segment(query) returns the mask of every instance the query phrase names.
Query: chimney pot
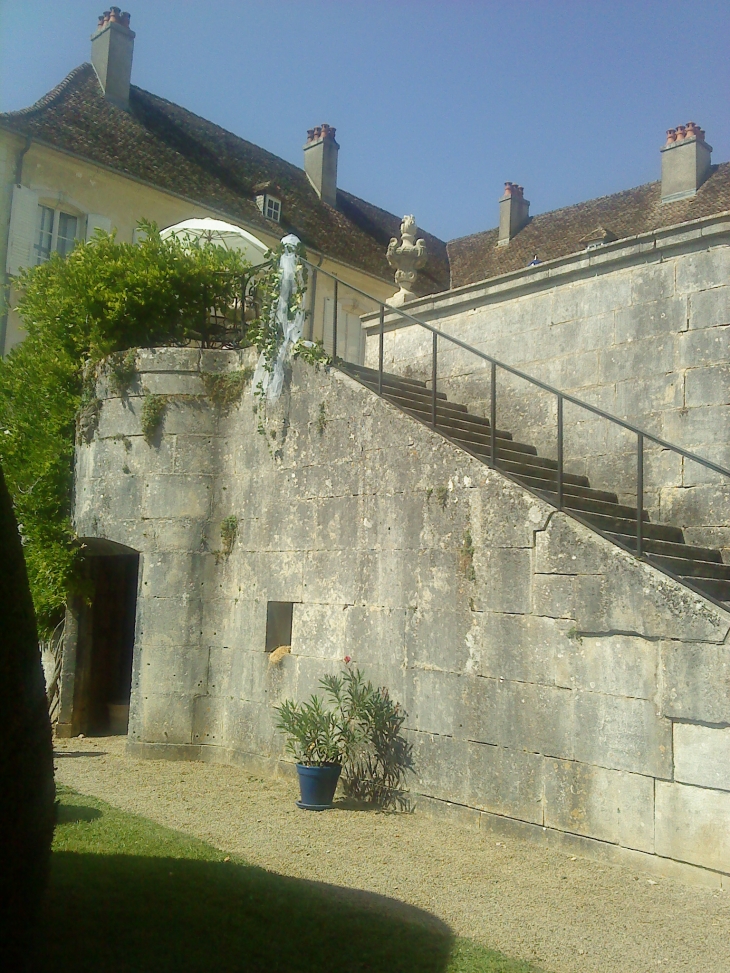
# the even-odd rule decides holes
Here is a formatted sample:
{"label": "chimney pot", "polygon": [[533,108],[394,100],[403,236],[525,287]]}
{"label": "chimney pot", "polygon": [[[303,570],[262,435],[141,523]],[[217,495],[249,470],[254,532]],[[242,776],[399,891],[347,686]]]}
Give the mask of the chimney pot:
{"label": "chimney pot", "polygon": [[662,202],[670,202],[694,196],[710,173],[712,147],[706,143],[704,131],[694,122],[690,121],[686,125],[681,125],[667,131],[667,141],[661,150],[662,156]]}
{"label": "chimney pot", "polygon": [[307,131],[307,140],[304,146],[304,153],[305,171],[310,182],[322,201],[333,207],[336,206],[337,180],[337,163],[339,146],[335,139],[335,128],[325,123]]}
{"label": "chimney pot", "polygon": [[106,99],[127,111],[129,107],[129,93],[135,33],[130,29],[130,13],[121,11],[119,7],[113,6],[98,17],[97,29],[91,38],[92,44],[91,59]]}
{"label": "chimney pot", "polygon": [[500,212],[498,246],[508,245],[510,241],[529,221],[529,201],[524,199],[524,187],[512,182],[505,182],[504,196],[499,201]]}

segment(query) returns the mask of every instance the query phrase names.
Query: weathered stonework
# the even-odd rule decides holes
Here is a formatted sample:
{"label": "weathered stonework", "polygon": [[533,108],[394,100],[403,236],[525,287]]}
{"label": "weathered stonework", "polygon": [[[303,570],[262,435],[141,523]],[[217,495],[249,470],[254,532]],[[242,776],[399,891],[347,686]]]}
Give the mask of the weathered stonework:
{"label": "weathered stonework", "polygon": [[[75,524],[80,537],[107,539],[141,552],[129,740],[139,753],[251,761],[272,771],[284,757],[271,706],[289,696],[307,697],[346,654],[405,705],[417,769],[410,789],[424,808],[454,808],[488,830],[503,825],[571,839],[584,853],[631,855],[667,874],[687,863],[717,876],[730,874],[727,842],[711,832],[730,827],[730,794],[722,763],[730,717],[730,616],[481,464],[336,371],[318,371],[297,363],[280,402],[264,417],[247,391],[240,405],[221,415],[198,391],[201,370],[238,369],[248,354],[166,350],[140,353],[140,380],[124,399],[100,385],[101,418],[93,441],[77,448]],[[172,395],[158,447],[147,445],[140,432],[141,390],[156,377]],[[291,654],[271,666],[265,648],[268,601],[293,602]],[[230,555],[221,552],[221,522],[234,515],[239,527]],[[473,550],[463,554],[467,530]]]}
{"label": "weathered stonework", "polygon": [[[726,215],[622,241],[411,303],[408,312],[507,364],[653,434],[730,469],[730,227]],[[726,478],[647,441],[645,445],[644,502],[654,520],[685,528],[687,543],[722,548],[724,559],[730,563],[730,497]],[[566,470],[589,476],[593,488],[617,491],[621,502],[636,503],[636,435],[566,402],[564,415]],[[556,399],[500,369],[498,373],[498,423],[520,441],[535,444],[542,455],[554,457],[556,445]],[[442,339],[439,344],[439,387],[452,401],[465,403],[473,413],[490,415],[489,365]],[[390,372],[431,380],[431,334],[392,315],[386,321],[384,365]],[[368,330],[365,364],[378,367],[377,317],[363,318]]]}

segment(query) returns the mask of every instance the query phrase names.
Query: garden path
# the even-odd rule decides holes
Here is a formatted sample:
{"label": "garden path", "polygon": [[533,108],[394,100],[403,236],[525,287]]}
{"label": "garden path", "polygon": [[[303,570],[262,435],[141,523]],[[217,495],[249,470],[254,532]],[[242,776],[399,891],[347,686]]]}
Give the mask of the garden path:
{"label": "garden path", "polygon": [[339,809],[319,814],[300,811],[294,806],[294,780],[263,778],[239,767],[198,762],[186,763],[135,759],[125,753],[125,737],[56,740],[56,780],[115,806],[195,836],[227,852],[278,873],[371,891],[429,910],[461,935],[481,942],[512,957],[528,960],[550,973],[695,973],[699,970],[730,973],[730,892],[686,886],[673,880],[655,878],[623,866],[596,863],[518,839],[477,832],[420,814],[389,814]]}

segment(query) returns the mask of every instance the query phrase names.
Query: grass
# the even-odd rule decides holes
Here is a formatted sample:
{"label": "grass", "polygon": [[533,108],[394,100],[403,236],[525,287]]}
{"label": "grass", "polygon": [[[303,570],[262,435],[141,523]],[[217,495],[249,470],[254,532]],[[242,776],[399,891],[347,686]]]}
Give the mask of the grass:
{"label": "grass", "polygon": [[533,968],[471,942],[455,939],[447,926],[428,913],[384,897],[278,875],[226,856],[210,845],[61,787],[50,882],[39,945],[39,968],[57,973],[103,971],[110,973],[180,973],[243,971],[274,973],[380,973],[529,973]]}

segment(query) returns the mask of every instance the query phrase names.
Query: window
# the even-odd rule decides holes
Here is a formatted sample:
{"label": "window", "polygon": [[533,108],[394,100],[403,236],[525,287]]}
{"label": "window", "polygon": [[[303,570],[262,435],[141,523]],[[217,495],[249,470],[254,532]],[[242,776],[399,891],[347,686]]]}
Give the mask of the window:
{"label": "window", "polygon": [[37,213],[36,234],[34,248],[35,263],[40,264],[47,261],[50,257],[52,251],[56,250],[63,256],[67,256],[73,248],[77,239],[78,218],[69,214],[55,210],[39,203]]}
{"label": "window", "polygon": [[40,264],[48,260],[52,249],[52,240],[55,212],[50,207],[39,205],[38,208],[37,220],[36,241],[34,247],[36,259],[35,263]]}
{"label": "window", "polygon": [[59,211],[58,218],[58,229],[56,250],[64,257],[73,249],[76,241],[78,218]]}
{"label": "window", "polygon": [[259,208],[266,219],[276,222],[280,222],[281,214],[281,203],[280,199],[272,195],[260,193],[256,197],[256,202]]}
{"label": "window", "polygon": [[268,654],[281,646],[291,646],[293,603],[269,601],[267,607],[266,641],[265,650]]}
{"label": "window", "polygon": [[265,214],[266,218],[279,223],[281,211],[281,204],[279,200],[270,196],[266,196],[265,201]]}

